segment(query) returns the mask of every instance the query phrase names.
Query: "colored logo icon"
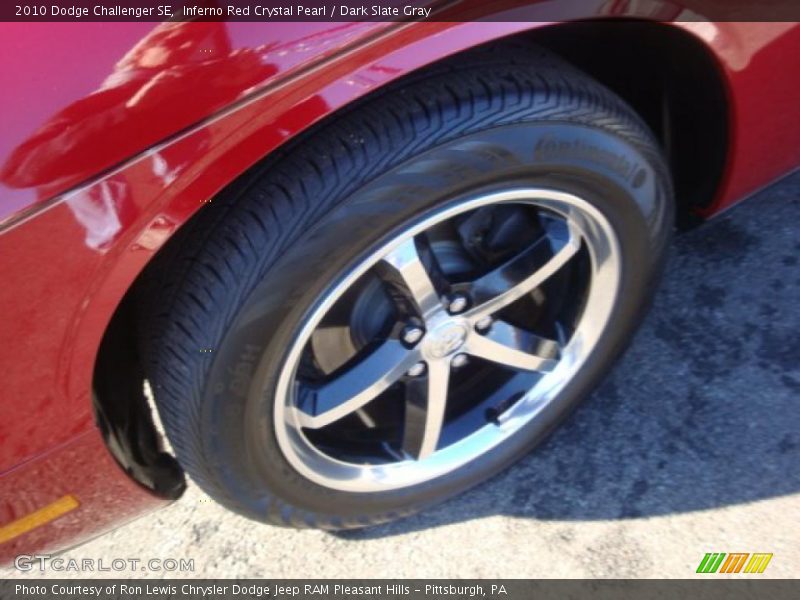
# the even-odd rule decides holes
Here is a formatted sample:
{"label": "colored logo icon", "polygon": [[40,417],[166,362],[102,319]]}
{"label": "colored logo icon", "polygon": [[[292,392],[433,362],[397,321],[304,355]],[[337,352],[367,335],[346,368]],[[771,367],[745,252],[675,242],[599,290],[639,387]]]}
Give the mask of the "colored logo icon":
{"label": "colored logo icon", "polygon": [[741,572],[750,574],[763,573],[774,555],[771,553],[706,553],[695,572],[704,574],[711,573],[728,574]]}

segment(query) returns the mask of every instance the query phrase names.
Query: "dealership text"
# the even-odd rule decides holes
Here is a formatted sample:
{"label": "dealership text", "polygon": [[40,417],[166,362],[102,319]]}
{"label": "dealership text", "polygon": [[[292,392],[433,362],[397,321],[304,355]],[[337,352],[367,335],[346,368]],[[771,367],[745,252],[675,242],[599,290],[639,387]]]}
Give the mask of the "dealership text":
{"label": "dealership text", "polygon": [[[362,596],[371,597],[386,595],[406,595],[417,594],[443,596],[472,597],[487,597],[487,590],[481,585],[428,584],[413,589],[407,584],[393,584],[355,585],[343,583],[332,584],[272,585],[246,584],[223,584],[199,585],[191,583],[177,584],[131,583],[101,585],[61,584],[15,584],[15,593],[26,595],[48,593],[55,596],[73,596],[78,595],[99,597],[112,595],[163,596],[190,595],[196,597],[225,596],[266,597],[290,597],[304,595]],[[508,593],[503,585],[489,585],[489,597],[506,596]]]}

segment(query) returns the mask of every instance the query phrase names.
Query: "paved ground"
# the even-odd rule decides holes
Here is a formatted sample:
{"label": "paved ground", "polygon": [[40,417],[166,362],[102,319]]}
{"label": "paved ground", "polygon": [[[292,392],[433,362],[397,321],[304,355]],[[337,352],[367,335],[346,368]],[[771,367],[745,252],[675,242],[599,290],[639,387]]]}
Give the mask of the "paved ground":
{"label": "paved ground", "polygon": [[605,384],[544,446],[507,472],[459,498],[420,516],[379,528],[342,535],[259,526],[221,510],[193,487],[177,504],[67,553],[69,558],[194,558],[197,577],[690,577],[705,552],[774,552],[765,576],[800,577],[800,251],[800,174],[796,174],[703,228],[677,238],[669,271],[652,313],[627,354]]}

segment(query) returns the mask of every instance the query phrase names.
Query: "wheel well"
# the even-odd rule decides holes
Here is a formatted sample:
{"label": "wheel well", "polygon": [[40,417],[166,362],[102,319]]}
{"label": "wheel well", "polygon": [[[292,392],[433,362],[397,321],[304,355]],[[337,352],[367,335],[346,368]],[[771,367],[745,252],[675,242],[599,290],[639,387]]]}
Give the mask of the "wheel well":
{"label": "wheel well", "polygon": [[[727,152],[727,105],[724,85],[715,61],[703,44],[684,31],[664,24],[624,21],[588,21],[555,25],[519,35],[545,47],[569,61],[611,89],[633,106],[657,135],[669,159],[678,201],[680,222],[687,225],[696,219],[694,210],[708,205],[713,199],[722,174]],[[143,392],[144,376],[138,351],[135,313],[137,298],[135,282],[113,316],[99,349],[94,372],[94,400],[96,417],[111,452],[132,478],[162,496],[177,497],[185,487],[183,473],[173,458],[163,451],[149,405]],[[175,235],[165,245],[180,244],[181,235]],[[203,218],[202,210],[193,218]],[[159,261],[151,261],[150,269]]]}
{"label": "wheel well", "polygon": [[723,174],[728,150],[728,105],[726,89],[718,63],[703,43],[686,31],[667,24],[626,20],[598,20],[560,24],[527,33],[536,43],[553,51],[611,89],[630,104],[643,118],[658,137],[666,154],[675,186],[679,226],[687,226],[699,221],[697,210],[708,206],[713,202]]}
{"label": "wheel well", "polygon": [[174,457],[163,449],[161,436],[156,427],[144,390],[144,373],[137,348],[134,304],[136,296],[129,291],[115,312],[101,342],[95,366],[93,380],[93,397],[96,420],[110,452],[130,477],[157,495],[174,500],[182,494],[186,486],[184,474]]}

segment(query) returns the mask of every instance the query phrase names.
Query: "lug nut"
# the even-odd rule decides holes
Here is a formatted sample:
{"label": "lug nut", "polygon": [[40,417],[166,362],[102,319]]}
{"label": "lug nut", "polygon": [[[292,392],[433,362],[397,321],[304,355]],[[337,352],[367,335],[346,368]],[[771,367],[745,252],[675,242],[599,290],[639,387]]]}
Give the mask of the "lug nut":
{"label": "lug nut", "polygon": [[493,322],[492,318],[489,316],[485,316],[478,321],[475,325],[475,328],[480,332],[484,332],[488,330],[491,326]]}
{"label": "lug nut", "polygon": [[458,294],[449,298],[447,302],[447,309],[450,314],[458,314],[462,312],[467,308],[468,302],[467,298],[462,294]]}
{"label": "lug nut", "polygon": [[469,361],[467,354],[457,354],[452,358],[451,364],[453,367],[458,368],[465,366]]}
{"label": "lug nut", "polygon": [[425,370],[425,362],[418,362],[409,369],[407,373],[409,377],[417,377],[423,374]]}
{"label": "lug nut", "polygon": [[409,326],[404,329],[402,335],[402,339],[405,343],[410,344],[414,344],[418,342],[423,336],[425,332],[419,327],[413,326]]}

